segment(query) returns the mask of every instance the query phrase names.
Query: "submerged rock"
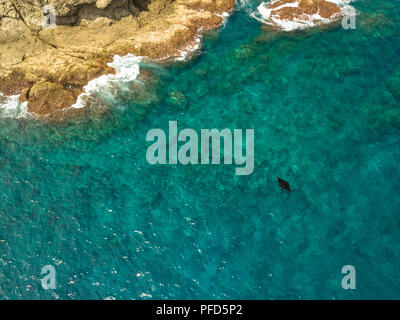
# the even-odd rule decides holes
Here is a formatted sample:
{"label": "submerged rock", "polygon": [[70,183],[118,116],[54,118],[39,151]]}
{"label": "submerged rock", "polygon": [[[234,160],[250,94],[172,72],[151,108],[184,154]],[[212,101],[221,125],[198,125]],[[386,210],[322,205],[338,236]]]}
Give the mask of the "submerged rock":
{"label": "submerged rock", "polygon": [[373,38],[377,38],[388,37],[394,34],[396,30],[395,24],[393,20],[381,13],[364,13],[360,18],[360,30],[366,37],[364,39],[369,40]]}
{"label": "submerged rock", "polygon": [[176,90],[169,93],[167,101],[171,104],[179,108],[180,109],[185,109],[188,103],[187,99],[182,91]]}
{"label": "submerged rock", "polygon": [[255,48],[254,46],[249,44],[245,44],[234,50],[234,54],[237,59],[248,59],[255,55]]}
{"label": "submerged rock", "polygon": [[400,102],[400,65],[398,66],[397,66],[390,77],[387,82],[387,87],[389,91],[396,100]]}

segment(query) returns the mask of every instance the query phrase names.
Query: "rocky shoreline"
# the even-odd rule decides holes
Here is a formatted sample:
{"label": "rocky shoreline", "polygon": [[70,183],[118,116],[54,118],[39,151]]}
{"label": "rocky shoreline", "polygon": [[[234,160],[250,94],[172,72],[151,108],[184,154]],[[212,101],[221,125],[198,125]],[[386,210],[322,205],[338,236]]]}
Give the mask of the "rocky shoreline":
{"label": "rocky shoreline", "polygon": [[[223,21],[223,14],[233,10],[235,0],[100,0],[34,1],[41,5],[33,5],[21,0],[0,0],[0,51],[1,55],[0,76],[0,92],[7,96],[20,95],[19,100],[27,102],[28,112],[43,118],[65,117],[65,109],[71,115],[83,113],[85,108],[71,108],[83,92],[83,87],[90,81],[103,75],[115,73],[115,69],[107,65],[115,55],[123,56],[129,54],[150,59],[165,60],[181,57],[183,52],[198,45],[198,37],[200,33],[220,27]],[[54,29],[40,27],[43,16],[41,9],[46,3],[55,7],[56,17],[56,25]]]}

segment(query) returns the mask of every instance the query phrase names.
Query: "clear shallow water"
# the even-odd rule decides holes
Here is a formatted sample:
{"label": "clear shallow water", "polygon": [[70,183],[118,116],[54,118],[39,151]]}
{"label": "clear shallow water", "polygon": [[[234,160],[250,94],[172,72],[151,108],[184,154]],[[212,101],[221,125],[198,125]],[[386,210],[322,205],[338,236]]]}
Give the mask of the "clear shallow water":
{"label": "clear shallow water", "polygon": [[[139,99],[127,95],[114,101],[112,111],[108,116],[69,125],[50,125],[26,119],[0,119],[0,298],[130,299],[153,298],[198,298],[311,299],[400,298],[400,199],[399,195],[400,127],[400,1],[359,1],[353,4],[360,11],[356,30],[344,30],[340,27],[285,35],[268,32],[244,10],[237,10],[224,29],[207,37],[201,55],[189,63],[163,68],[150,68],[158,77],[157,87]],[[146,163],[146,134],[149,129],[160,127],[166,130],[169,120],[178,120],[178,128],[255,128],[255,170],[251,176],[234,176],[234,166],[151,166]],[[49,263],[56,267],[58,289],[46,292],[40,285],[40,269]],[[357,291],[341,290],[341,267],[346,264],[355,265],[357,272]],[[290,182],[293,193],[280,191],[276,181],[277,174]],[[175,90],[183,93],[188,104],[176,104],[169,98]]]}

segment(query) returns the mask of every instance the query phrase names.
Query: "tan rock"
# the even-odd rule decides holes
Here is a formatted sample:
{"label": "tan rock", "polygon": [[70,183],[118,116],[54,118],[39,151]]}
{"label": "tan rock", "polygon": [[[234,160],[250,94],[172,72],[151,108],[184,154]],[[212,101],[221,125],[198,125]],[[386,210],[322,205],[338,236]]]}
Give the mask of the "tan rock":
{"label": "tan rock", "polygon": [[80,89],[75,88],[67,89],[61,85],[56,83],[45,81],[40,81],[35,83],[29,92],[29,100],[28,105],[29,111],[41,115],[48,115],[53,114],[61,109],[67,108],[74,104],[78,96],[82,93]]}
{"label": "tan rock", "polygon": [[292,22],[300,26],[312,26],[317,24],[320,22],[333,21],[343,13],[340,7],[334,3],[324,0],[278,0],[266,5],[265,4],[261,5],[263,15],[267,23],[271,24],[271,25],[284,28],[285,23]]}
{"label": "tan rock", "polygon": [[113,0],[97,0],[96,3],[97,8],[103,9],[107,7]]}
{"label": "tan rock", "polygon": [[[14,0],[10,6],[10,0],[0,0],[0,51],[1,55],[0,76],[0,91],[6,95],[22,93],[20,100],[28,100],[28,111],[41,115],[54,115],[74,104],[83,87],[91,80],[103,74],[111,73],[115,70],[107,66],[115,54],[124,55],[130,53],[154,59],[165,59],[180,56],[180,51],[193,44],[199,31],[220,27],[222,20],[220,13],[234,9],[234,0],[116,0],[112,1],[90,0],[37,0],[33,3],[22,0]],[[57,25],[55,29],[42,29],[40,23],[43,18],[42,7],[47,4],[55,8]],[[64,117],[70,111],[62,113]]]}

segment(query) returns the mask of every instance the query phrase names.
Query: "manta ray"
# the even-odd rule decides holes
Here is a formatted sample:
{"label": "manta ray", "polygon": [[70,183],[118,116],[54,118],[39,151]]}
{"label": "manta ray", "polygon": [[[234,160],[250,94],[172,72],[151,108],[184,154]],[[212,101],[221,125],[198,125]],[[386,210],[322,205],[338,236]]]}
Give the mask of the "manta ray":
{"label": "manta ray", "polygon": [[290,186],[288,182],[284,180],[279,177],[277,177],[280,188],[286,190],[290,192],[293,191],[290,188]]}

